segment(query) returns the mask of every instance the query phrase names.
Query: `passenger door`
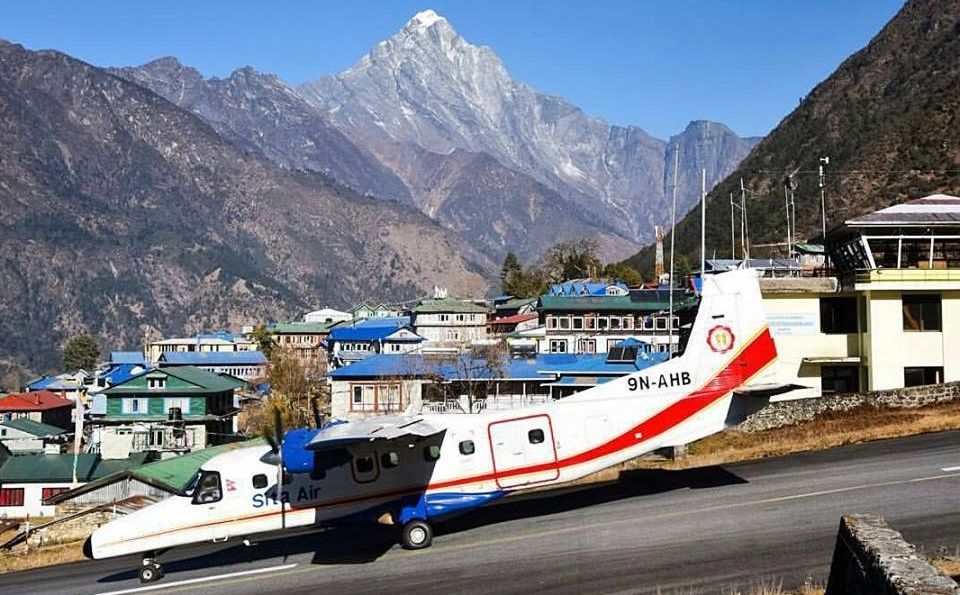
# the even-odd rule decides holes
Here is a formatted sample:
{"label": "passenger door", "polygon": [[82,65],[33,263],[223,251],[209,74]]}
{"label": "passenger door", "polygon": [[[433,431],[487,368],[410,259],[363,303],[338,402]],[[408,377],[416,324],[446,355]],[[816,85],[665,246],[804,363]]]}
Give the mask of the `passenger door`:
{"label": "passenger door", "polygon": [[502,488],[514,487],[558,479],[559,473],[556,451],[550,418],[545,414],[491,423],[488,427],[496,484]]}

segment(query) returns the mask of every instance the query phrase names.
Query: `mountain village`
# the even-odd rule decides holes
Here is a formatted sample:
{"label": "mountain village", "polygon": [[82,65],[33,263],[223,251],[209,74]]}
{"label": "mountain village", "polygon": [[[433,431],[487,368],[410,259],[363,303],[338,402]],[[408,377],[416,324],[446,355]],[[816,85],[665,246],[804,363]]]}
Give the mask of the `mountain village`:
{"label": "mountain village", "polygon": [[[280,356],[296,362],[298,372],[313,379],[308,399],[321,401],[323,417],[348,420],[374,415],[426,412],[455,414],[520,407],[561,398],[617,378],[684,349],[700,286],[699,271],[671,286],[667,280],[631,287],[616,279],[573,279],[554,283],[539,297],[454,297],[438,287],[433,295],[409,304],[362,303],[346,311],[324,308],[304,314],[301,320],[265,323],[258,334],[253,326],[153,341],[136,350],[116,350],[94,369],[71,370],[29,381],[21,392],[0,396],[0,519],[33,519],[163,497],[181,490],[204,460],[250,437],[259,428],[241,427],[241,419],[271,401],[270,368]],[[960,197],[933,195],[857,217],[829,234],[824,245],[797,244],[791,258],[705,260],[705,275],[745,266],[758,270],[769,327],[779,350],[778,379],[803,387],[780,398],[794,400],[960,382]]]}

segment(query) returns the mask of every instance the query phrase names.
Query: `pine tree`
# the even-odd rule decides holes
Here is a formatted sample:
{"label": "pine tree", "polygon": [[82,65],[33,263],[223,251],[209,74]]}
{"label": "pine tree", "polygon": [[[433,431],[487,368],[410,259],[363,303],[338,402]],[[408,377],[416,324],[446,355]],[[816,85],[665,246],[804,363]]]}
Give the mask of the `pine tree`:
{"label": "pine tree", "polygon": [[94,340],[89,334],[84,333],[76,335],[67,341],[62,350],[62,357],[65,369],[68,371],[73,372],[81,369],[89,371],[94,370],[100,356],[100,352],[99,348]]}

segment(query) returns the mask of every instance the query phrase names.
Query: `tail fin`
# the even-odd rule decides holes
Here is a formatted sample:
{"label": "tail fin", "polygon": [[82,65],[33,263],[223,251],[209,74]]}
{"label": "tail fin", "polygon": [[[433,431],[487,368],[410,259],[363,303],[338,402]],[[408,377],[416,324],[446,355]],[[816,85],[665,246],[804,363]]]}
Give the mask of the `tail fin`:
{"label": "tail fin", "polygon": [[749,269],[742,269],[704,277],[701,302],[682,359],[687,369],[695,370],[700,384],[719,381],[728,386],[733,386],[772,383],[775,379],[775,371],[770,365],[777,357],[776,349],[768,329],[760,291],[757,271]]}

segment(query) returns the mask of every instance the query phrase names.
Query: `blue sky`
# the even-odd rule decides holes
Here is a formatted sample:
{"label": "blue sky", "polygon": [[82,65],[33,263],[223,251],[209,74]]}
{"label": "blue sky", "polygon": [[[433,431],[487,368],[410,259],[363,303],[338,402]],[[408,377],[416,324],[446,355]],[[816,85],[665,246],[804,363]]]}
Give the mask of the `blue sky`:
{"label": "blue sky", "polygon": [[708,1],[646,0],[539,1],[509,0],[411,2],[406,0],[351,1],[153,1],[9,0],[0,19],[0,37],[37,49],[55,48],[97,65],[135,65],[169,54],[211,76],[224,76],[244,64],[277,74],[290,83],[299,83],[346,69],[378,41],[394,34],[413,14],[429,6],[441,14],[471,43],[490,46],[502,59],[514,77],[544,92],[559,95],[610,123],[638,125],[662,139],[679,132],[691,119],[708,119],[726,123],[743,136],[765,134],[798,104],[798,100],[853,52],[865,45],[899,9],[903,0]]}

